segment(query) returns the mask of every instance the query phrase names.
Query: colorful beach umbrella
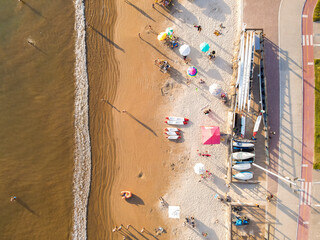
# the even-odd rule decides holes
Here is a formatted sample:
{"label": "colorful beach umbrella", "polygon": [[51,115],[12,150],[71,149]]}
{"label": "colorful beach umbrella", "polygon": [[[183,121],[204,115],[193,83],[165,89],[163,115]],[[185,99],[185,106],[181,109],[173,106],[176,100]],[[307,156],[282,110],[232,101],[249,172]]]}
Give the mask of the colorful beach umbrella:
{"label": "colorful beach umbrella", "polygon": [[191,50],[189,45],[185,44],[183,44],[179,49],[179,51],[182,56],[186,56],[189,55]]}
{"label": "colorful beach umbrella", "polygon": [[167,35],[171,36],[173,33],[173,28],[172,27],[168,27],[165,32],[166,32]]}
{"label": "colorful beach umbrella", "polygon": [[210,47],[208,43],[204,42],[200,44],[200,50],[203,52],[207,52],[208,51]]}
{"label": "colorful beach umbrella", "polygon": [[166,32],[162,32],[157,36],[159,37],[157,37],[159,41],[162,41],[166,39],[167,35],[167,33]]}
{"label": "colorful beach umbrella", "polygon": [[197,75],[197,68],[196,68],[193,66],[192,66],[188,68],[187,73],[189,76],[193,76],[192,77]]}

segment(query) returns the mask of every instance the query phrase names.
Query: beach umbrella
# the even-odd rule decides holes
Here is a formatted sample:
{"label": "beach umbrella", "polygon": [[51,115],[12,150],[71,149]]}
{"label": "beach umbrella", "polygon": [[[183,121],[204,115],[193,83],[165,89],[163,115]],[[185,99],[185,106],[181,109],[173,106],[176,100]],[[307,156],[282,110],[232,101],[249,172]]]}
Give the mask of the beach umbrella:
{"label": "beach umbrella", "polygon": [[191,50],[189,45],[183,44],[179,49],[179,51],[182,56],[186,56],[189,55]]}
{"label": "beach umbrella", "polygon": [[200,44],[200,50],[203,52],[207,52],[208,51],[210,47],[208,43],[204,42]]}
{"label": "beach umbrella", "polygon": [[197,163],[194,167],[194,169],[195,173],[200,175],[205,173],[205,168],[204,164],[200,163]]}
{"label": "beach umbrella", "polygon": [[168,209],[169,218],[174,218],[179,219],[180,217],[180,207],[178,206],[169,206]]}
{"label": "beach umbrella", "polygon": [[173,28],[172,27],[168,27],[165,32],[166,32],[167,35],[171,36],[173,33]]}
{"label": "beach umbrella", "polygon": [[192,77],[197,75],[197,68],[196,68],[193,66],[192,66],[188,68],[187,73],[189,76],[193,76]]}
{"label": "beach umbrella", "polygon": [[206,126],[201,126],[202,138],[202,143],[205,144],[220,144],[220,131],[219,127],[215,126],[205,127]]}
{"label": "beach umbrella", "polygon": [[217,96],[221,96],[221,95],[223,92],[221,88],[218,84],[213,84],[209,86],[209,91],[212,95]]}
{"label": "beach umbrella", "polygon": [[166,39],[167,35],[167,33],[166,32],[162,32],[157,36],[159,37],[157,37],[159,41],[162,41]]}

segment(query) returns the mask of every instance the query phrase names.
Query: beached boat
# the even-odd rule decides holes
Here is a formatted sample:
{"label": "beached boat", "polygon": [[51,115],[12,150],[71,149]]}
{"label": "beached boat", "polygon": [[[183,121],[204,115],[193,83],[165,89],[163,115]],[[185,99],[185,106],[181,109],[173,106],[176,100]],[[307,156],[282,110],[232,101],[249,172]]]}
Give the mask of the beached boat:
{"label": "beached boat", "polygon": [[182,131],[178,128],[165,128],[165,131],[172,132],[177,132]]}
{"label": "beached boat", "polygon": [[241,152],[239,151],[248,152],[253,152],[254,150],[254,148],[246,147],[233,147],[233,152]]}
{"label": "beached boat", "polygon": [[188,118],[178,117],[170,116],[165,118],[168,120],[177,121],[189,121],[189,119]]}
{"label": "beached boat", "polygon": [[170,140],[176,140],[181,138],[182,137],[177,135],[175,136],[168,136],[166,137]]}
{"label": "beached boat", "polygon": [[254,147],[254,144],[252,143],[247,142],[243,142],[233,141],[233,146],[238,147]]}
{"label": "beached boat", "polygon": [[240,180],[248,180],[253,178],[253,173],[248,171],[245,171],[243,172],[238,173],[234,175],[233,174],[233,178]]}
{"label": "beached boat", "polygon": [[251,168],[251,164],[249,163],[239,163],[241,164],[236,164],[232,167],[234,170],[241,171],[247,170]]}
{"label": "beached boat", "polygon": [[170,125],[185,125],[189,122],[183,121],[177,121],[169,120],[164,122]]}
{"label": "beached boat", "polygon": [[238,164],[253,163],[254,162],[254,158],[250,158],[248,159],[242,159],[244,160],[238,159],[240,160],[233,159],[233,164]]}
{"label": "beached boat", "polygon": [[237,153],[232,153],[232,158],[235,159],[240,160],[247,159],[251,158],[255,156],[255,154],[247,152],[235,152]]}
{"label": "beached boat", "polygon": [[164,133],[170,136],[176,136],[181,134],[179,132],[175,132],[171,131],[173,132],[166,132]]}

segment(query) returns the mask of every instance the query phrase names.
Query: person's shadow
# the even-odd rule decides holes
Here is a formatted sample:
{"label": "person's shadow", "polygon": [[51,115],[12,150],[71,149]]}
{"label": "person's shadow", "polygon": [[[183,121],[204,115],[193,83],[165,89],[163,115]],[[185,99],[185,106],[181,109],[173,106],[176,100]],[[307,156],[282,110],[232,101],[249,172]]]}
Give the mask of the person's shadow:
{"label": "person's shadow", "polygon": [[39,217],[39,214],[38,214],[27,205],[22,199],[18,198],[17,197],[15,201],[30,212],[35,215]]}

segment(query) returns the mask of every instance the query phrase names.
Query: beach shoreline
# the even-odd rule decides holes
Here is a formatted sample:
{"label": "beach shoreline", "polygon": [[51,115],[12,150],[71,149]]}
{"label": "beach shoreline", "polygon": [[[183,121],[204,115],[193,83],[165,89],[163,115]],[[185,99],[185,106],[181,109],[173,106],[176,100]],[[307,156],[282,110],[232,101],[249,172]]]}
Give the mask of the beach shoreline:
{"label": "beach shoreline", "polygon": [[[160,205],[159,197],[163,196],[169,205],[181,205],[181,218],[193,214],[199,220],[197,215],[212,203],[211,193],[202,186],[194,185],[198,178],[193,172],[192,165],[197,161],[205,161],[197,156],[197,149],[211,152],[216,163],[225,164],[226,146],[222,144],[215,146],[200,146],[200,126],[206,124],[219,125],[223,133],[226,129],[228,108],[218,99],[209,95],[208,86],[213,83],[218,83],[224,91],[228,91],[233,72],[232,67],[234,40],[239,27],[237,17],[233,21],[234,14],[238,14],[237,4],[230,0],[219,4],[183,1],[176,2],[170,13],[159,5],[152,6],[152,1],[135,3],[128,1],[120,2],[110,10],[106,2],[96,5],[87,2],[88,25],[90,24],[88,57],[90,90],[90,110],[92,150],[92,190],[90,194],[88,216],[88,235],[92,238],[120,239],[122,232],[112,233],[112,227],[131,224],[132,231],[140,232],[141,228],[146,228],[150,233],[154,233],[154,229],[160,226],[167,230],[167,237],[172,239],[192,237],[196,232],[182,230],[182,220],[167,219],[167,208]],[[169,26],[174,28],[175,33],[179,38],[179,44],[187,43],[192,47],[191,64],[197,67],[199,72],[197,77],[190,79],[185,75],[187,67],[177,49],[170,49],[157,40],[157,34]],[[184,137],[176,143],[165,139],[164,128],[169,127],[163,122],[168,115],[182,116],[190,118],[190,124],[182,128]],[[218,54],[213,62],[198,50],[199,43],[207,41]],[[221,188],[225,185],[223,178],[225,173],[220,166],[206,161],[206,166],[215,173]],[[161,73],[153,61],[158,58],[168,60],[172,67],[167,74]],[[187,205],[200,201],[197,189],[205,192],[207,202],[198,211]],[[131,202],[121,200],[119,193],[124,190],[131,190],[136,197]],[[214,28],[218,29],[223,23],[222,36],[213,35]],[[204,109],[209,107],[215,111],[208,117],[203,114]],[[192,24],[201,24],[203,29],[199,34]],[[108,9],[108,14],[100,15],[96,9]],[[215,213],[221,215],[223,207],[219,205],[215,209]],[[217,236],[225,235],[225,231],[217,231]],[[206,83],[202,85],[198,83],[201,77]],[[209,234],[213,235],[213,229]]]}

